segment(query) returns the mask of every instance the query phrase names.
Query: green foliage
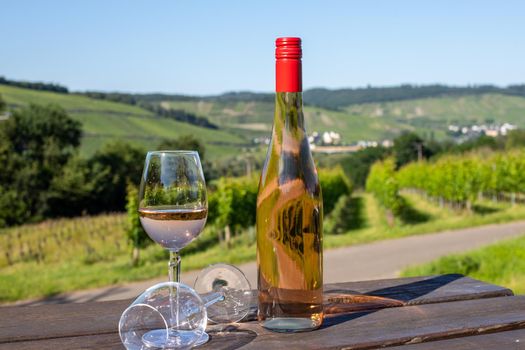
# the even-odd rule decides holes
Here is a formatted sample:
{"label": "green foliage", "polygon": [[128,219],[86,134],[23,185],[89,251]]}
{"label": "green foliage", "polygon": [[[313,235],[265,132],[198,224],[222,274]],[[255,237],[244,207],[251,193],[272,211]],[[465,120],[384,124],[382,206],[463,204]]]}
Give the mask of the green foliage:
{"label": "green foliage", "polygon": [[324,223],[324,232],[330,234],[341,234],[347,232],[352,226],[352,221],[358,219],[354,217],[354,211],[352,197],[346,194],[341,196],[340,196],[330,214],[326,216],[326,219]]}
{"label": "green foliage", "polygon": [[509,149],[519,147],[525,147],[525,130],[517,129],[519,130],[513,130],[509,132],[506,138],[505,148]]}
{"label": "green foliage", "polygon": [[396,166],[399,167],[406,164],[416,160],[421,160],[424,158],[429,158],[433,153],[422,138],[417,135],[417,134],[409,132],[410,133],[404,133],[394,139],[394,143],[393,150],[395,156],[396,162]]}
{"label": "green foliage", "polygon": [[127,189],[127,202],[126,206],[128,222],[126,229],[126,235],[133,248],[132,263],[133,266],[137,266],[139,262],[139,249],[143,248],[152,243],[152,241],[144,230],[140,222],[140,218],[138,210],[139,209],[138,192],[137,188],[132,184],[128,182]]}
{"label": "green foliage", "polygon": [[[141,250],[141,261],[136,267],[130,268],[129,248],[126,242],[127,215],[114,214],[80,218],[51,220],[38,224],[26,225],[0,230],[0,301],[10,301],[48,296],[68,291],[112,285],[129,281],[143,280],[165,275],[167,257],[164,249],[158,245],[153,244]],[[343,234],[332,234],[325,230],[324,245],[325,249],[357,244],[385,239],[495,223],[502,223],[525,218],[525,206],[519,205],[511,206],[506,203],[483,203],[497,210],[485,215],[452,211],[438,207],[416,195],[403,195],[410,199],[411,205],[432,214],[430,221],[413,225],[397,225],[393,227],[386,227],[376,200],[366,192],[352,197],[363,199],[364,225]],[[223,245],[216,244],[218,240],[214,225],[208,224],[203,233],[191,244],[183,250],[184,262],[182,266],[185,271],[199,269],[216,262],[227,262],[236,264],[255,260],[255,248],[250,229],[232,238],[231,249],[225,249]],[[511,250],[506,250],[506,257],[516,256],[516,260],[512,266],[503,266],[496,272],[510,275],[518,271],[523,276],[525,258]],[[522,279],[514,280],[514,285],[524,291]],[[511,287],[513,279],[497,283]],[[486,277],[478,277],[483,280],[491,280]],[[482,258],[486,262],[492,258]]]}
{"label": "green foliage", "polygon": [[0,97],[0,112],[3,112],[4,108],[5,110],[6,105],[3,99],[2,98],[1,94]]}
{"label": "green foliage", "polygon": [[366,190],[371,193],[377,198],[381,205],[391,212],[394,215],[399,215],[403,202],[399,194],[399,184],[396,175],[396,166],[394,158],[387,158],[386,160],[377,162],[371,167],[369,176],[368,177],[366,185]]}
{"label": "green foliage", "polygon": [[97,197],[100,186],[104,180],[104,173],[97,170],[93,170],[88,161],[76,156],[70,159],[62,169],[60,175],[53,178],[49,189],[46,194],[49,208],[54,208],[45,216],[52,217],[70,217],[87,213],[97,213],[105,210],[107,208],[99,202]]}
{"label": "green foliage", "polygon": [[68,93],[68,89],[64,86],[58,84],[38,82],[19,81],[9,80],[2,76],[0,76],[0,84],[7,85],[15,86],[28,89],[38,90],[45,91],[49,91],[61,93]]}
{"label": "green foliage", "polygon": [[140,177],[144,163],[145,153],[143,149],[121,141],[116,141],[106,145],[92,157],[89,161],[91,172],[97,179],[94,189],[93,198],[103,205],[103,210],[108,211],[119,211],[125,208],[127,183],[138,185],[140,181]]}
{"label": "green foliage", "polygon": [[374,162],[384,159],[389,154],[390,150],[379,145],[378,147],[372,147],[366,148],[346,156],[338,161],[338,162],[354,185],[359,188],[364,188],[370,169],[370,168]]}
{"label": "green foliage", "polygon": [[127,236],[129,240],[133,247],[139,248],[143,248],[152,242],[147,234],[142,227],[138,210],[139,209],[138,200],[138,190],[133,184],[129,183],[127,187],[127,200],[126,209],[127,213],[128,223],[126,230]]}
{"label": "green foliage", "polygon": [[525,85],[520,85],[510,86],[506,88],[502,88],[490,85],[467,87],[451,87],[443,85],[430,85],[420,86],[405,84],[400,86],[388,87],[372,87],[349,89],[342,89],[332,90],[321,88],[312,89],[304,91],[304,96],[306,103],[331,109],[335,109],[354,104],[358,104],[374,102],[379,102],[396,101],[434,97],[449,96],[457,96],[474,95],[490,93],[498,93],[521,96],[525,96]]}
{"label": "green foliage", "polygon": [[345,174],[341,167],[337,167],[332,169],[320,169],[319,173],[319,177],[323,199],[323,210],[325,215],[327,215],[332,211],[336,204],[336,203],[341,196],[350,195],[354,189],[351,181]]}
{"label": "green foliage", "polygon": [[176,139],[165,139],[157,146],[157,150],[187,150],[198,151],[201,161],[204,161],[205,157],[205,146],[202,141],[198,139],[192,135],[183,135]]}
{"label": "green foliage", "polygon": [[[17,198],[22,204],[12,204],[4,198],[0,203],[0,218],[4,225],[11,225],[21,223],[28,220],[35,221],[53,213],[56,209],[49,204],[48,192],[55,178],[61,175],[62,169],[74,153],[80,142],[81,132],[80,123],[70,118],[64,110],[56,105],[41,106],[37,105],[32,105],[26,108],[15,110],[9,119],[4,122],[0,123],[0,163],[4,166],[0,175],[0,184],[6,193],[5,197]],[[17,210],[12,210],[13,205]]]}
{"label": "green foliage", "polygon": [[228,227],[232,229],[234,234],[239,230],[255,224],[256,203],[258,190],[257,179],[253,177],[242,177],[240,178],[221,178],[217,183],[216,191],[209,197],[215,197],[210,201],[216,202],[214,211],[217,213],[217,217],[210,220],[215,222],[221,227]]}
{"label": "green foliage", "polygon": [[424,192],[430,197],[452,205],[470,209],[480,194],[486,194],[496,197],[501,197],[507,194],[525,193],[525,152],[521,150],[514,150],[503,153],[474,153],[462,155],[452,155],[444,156],[433,162],[424,162],[412,163],[400,169],[398,176],[401,186],[405,188],[413,188]]}

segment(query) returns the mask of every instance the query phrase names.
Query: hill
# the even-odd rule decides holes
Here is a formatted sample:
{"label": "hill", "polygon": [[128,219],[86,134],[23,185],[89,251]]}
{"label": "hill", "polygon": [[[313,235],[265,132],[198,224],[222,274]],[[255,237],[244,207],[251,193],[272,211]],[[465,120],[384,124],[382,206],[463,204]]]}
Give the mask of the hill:
{"label": "hill", "polygon": [[[308,132],[338,131],[341,135],[344,142],[351,143],[360,140],[368,140],[391,139],[404,130],[414,131],[441,139],[446,137],[447,125],[453,123],[462,125],[509,122],[525,128],[525,97],[496,93],[482,94],[451,96],[444,96],[388,102],[379,102],[359,104],[350,104],[337,110],[306,105],[304,109]],[[252,137],[268,135],[273,119],[273,102],[259,101],[231,101],[203,99],[191,101],[163,101],[159,102],[164,108],[181,109],[208,118],[211,122],[240,135],[248,135]]]}
{"label": "hill", "polygon": [[[18,87],[11,81],[9,86],[0,84],[0,94],[12,108],[30,103],[59,103],[76,119],[83,123],[84,135],[81,152],[88,155],[112,139],[121,139],[150,148],[158,144],[161,138],[173,138],[190,133],[200,138],[208,145],[209,155],[215,157],[237,155],[241,147],[254,146],[253,138],[270,136],[274,109],[273,95],[268,93],[234,92],[213,96],[193,96],[162,94],[136,94],[95,92],[77,93],[40,91]],[[445,139],[448,124],[464,125],[509,122],[525,129],[525,84],[501,88],[489,85],[476,87],[450,87],[439,85],[419,86],[403,85],[396,87],[329,90],[325,89],[313,89],[305,91],[305,118],[309,132],[335,131],[341,134],[342,141],[349,144],[362,140],[375,140],[392,139],[403,131],[415,131],[423,135],[440,139]],[[208,121],[215,128],[196,126],[194,121],[180,122],[175,115],[185,113],[199,122]],[[41,82],[35,85],[34,89],[42,87]],[[31,82],[22,85],[31,88]]]}
{"label": "hill", "polygon": [[167,118],[157,116],[151,112],[137,106],[95,99],[76,94],[59,93],[46,91],[40,91],[5,85],[0,85],[0,94],[10,108],[15,108],[34,103],[42,104],[55,103],[65,108],[72,117],[82,123],[83,129],[83,136],[81,150],[82,154],[89,155],[111,140],[119,139],[140,145],[147,149],[152,149],[164,138],[176,138],[182,135],[194,135],[202,139],[208,147],[208,154],[213,157],[236,154],[241,146],[247,143],[247,139],[224,130],[215,130],[201,127]]}

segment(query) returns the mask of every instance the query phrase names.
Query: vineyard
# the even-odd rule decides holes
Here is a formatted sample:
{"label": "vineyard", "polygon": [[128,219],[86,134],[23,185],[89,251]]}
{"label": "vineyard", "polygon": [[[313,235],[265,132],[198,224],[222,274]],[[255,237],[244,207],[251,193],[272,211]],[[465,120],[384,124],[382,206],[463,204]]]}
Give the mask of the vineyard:
{"label": "vineyard", "polygon": [[525,190],[525,150],[512,150],[504,153],[473,153],[461,155],[448,155],[441,157],[435,161],[422,161],[411,163],[396,171],[393,159],[389,159],[375,163],[371,169],[367,182],[367,190],[375,195],[387,210],[397,215],[402,208],[403,203],[398,191],[404,189],[418,193],[441,206],[446,206],[453,209],[472,211],[474,205],[478,202],[489,199],[493,201],[508,201],[514,205],[517,201],[521,201]]}
{"label": "vineyard", "polygon": [[[472,154],[461,156],[446,156],[435,161],[410,164],[396,171],[394,159],[387,159],[373,165],[366,188],[370,193],[355,192],[351,183],[340,168],[320,169],[319,173],[324,202],[324,248],[337,247],[385,239],[515,220],[525,218],[525,206],[520,204],[524,197],[523,170],[523,153],[515,151],[506,153]],[[120,214],[109,214],[97,216],[53,220],[0,230],[0,302],[55,295],[62,292],[146,279],[164,275],[166,268],[166,252],[156,244],[140,244],[140,262],[132,263],[132,241],[139,242],[132,227],[139,222],[130,215]],[[255,259],[255,212],[258,180],[254,177],[222,178],[209,184],[209,218],[204,232],[182,252],[184,256],[183,270],[198,269],[215,262],[239,263]],[[408,213],[412,214],[411,221],[399,219]],[[385,207],[391,214],[385,220]],[[515,175],[510,182],[509,174]]]}
{"label": "vineyard", "polygon": [[[166,252],[158,245],[145,243],[138,235],[138,219],[132,215],[118,214],[97,215],[66,219],[49,220],[38,224],[26,225],[0,230],[0,302],[34,297],[51,296],[61,292],[156,277],[165,274]],[[253,259],[255,254],[255,232],[254,227],[258,180],[253,177],[223,178],[209,184],[209,215],[206,227],[200,237],[181,252],[185,256],[183,270],[201,268],[213,262],[225,262],[236,263]],[[321,181],[327,201],[326,205],[327,221],[331,218],[330,212],[340,197],[351,195],[352,186],[340,168],[322,170]],[[141,249],[140,261],[136,261],[138,255],[133,246]],[[133,193],[134,201],[128,203],[136,206],[137,192]]]}

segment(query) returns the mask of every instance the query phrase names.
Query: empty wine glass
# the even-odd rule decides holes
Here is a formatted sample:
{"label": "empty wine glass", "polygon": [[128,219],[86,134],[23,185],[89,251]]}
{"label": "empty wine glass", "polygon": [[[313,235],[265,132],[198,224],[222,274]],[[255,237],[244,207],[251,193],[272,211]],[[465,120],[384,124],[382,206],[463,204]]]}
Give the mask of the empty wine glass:
{"label": "empty wine glass", "polygon": [[[179,251],[196,238],[202,231],[206,221],[208,208],[207,203],[206,186],[199,155],[194,151],[155,151],[147,153],[139,194],[139,212],[141,224],[150,238],[168,250],[170,254],[169,265],[169,282],[180,282],[180,258]],[[180,320],[176,317],[169,323],[171,327],[169,332],[152,332],[147,336],[150,344],[179,344],[183,340],[187,343],[194,343],[194,339],[186,339],[191,336],[199,338],[197,333],[180,332],[182,326],[178,324]],[[180,302],[179,298],[182,294],[178,290],[167,294],[167,305],[172,315],[180,315]],[[162,292],[168,291],[179,285],[171,284],[163,285]]]}
{"label": "empty wine glass", "polygon": [[[248,313],[252,304],[252,293],[250,284],[243,273],[235,267],[227,264],[216,264],[208,267],[201,272],[195,282],[195,290],[181,283],[173,282],[160,283],[149,288],[136,299],[123,313],[119,322],[119,334],[123,343],[128,350],[149,349],[188,349],[207,342],[209,337],[205,331],[207,320],[217,323],[229,323],[241,321]],[[198,295],[197,290],[203,293]]]}

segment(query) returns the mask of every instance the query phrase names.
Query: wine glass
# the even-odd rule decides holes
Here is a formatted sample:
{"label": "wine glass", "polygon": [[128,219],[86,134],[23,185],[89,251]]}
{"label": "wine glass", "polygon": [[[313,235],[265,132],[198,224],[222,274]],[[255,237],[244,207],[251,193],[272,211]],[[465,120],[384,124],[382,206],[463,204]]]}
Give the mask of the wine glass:
{"label": "wine glass", "polygon": [[[199,235],[203,229],[206,221],[208,208],[205,181],[199,156],[196,151],[153,151],[147,153],[139,194],[139,212],[141,224],[149,237],[169,251],[169,282],[180,282],[180,264],[181,260],[179,252]],[[171,327],[167,333],[163,331],[158,332],[152,331],[148,336],[150,346],[170,344],[194,343],[193,337],[200,337],[195,332],[187,331],[177,318],[180,304],[178,299],[180,294],[172,291],[169,295],[169,308],[174,322],[170,322]]]}
{"label": "wine glass", "polygon": [[[167,349],[188,349],[206,343],[209,338],[205,331],[207,320],[216,323],[230,323],[240,321],[250,312],[250,308],[255,305],[254,298],[249,281],[239,269],[231,265],[225,264],[216,264],[209,266],[202,271],[197,278],[193,289],[181,283],[173,282],[163,282],[149,288],[138,297],[123,313],[119,322],[119,334],[122,342],[128,350],[140,350],[156,348]],[[172,314],[175,309],[171,306],[174,299],[176,303],[176,314]],[[173,336],[173,328],[177,328],[178,336]]]}

